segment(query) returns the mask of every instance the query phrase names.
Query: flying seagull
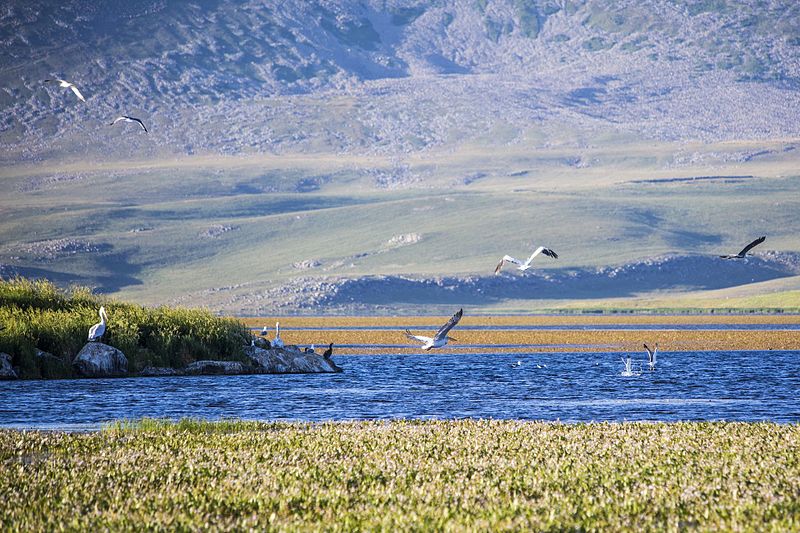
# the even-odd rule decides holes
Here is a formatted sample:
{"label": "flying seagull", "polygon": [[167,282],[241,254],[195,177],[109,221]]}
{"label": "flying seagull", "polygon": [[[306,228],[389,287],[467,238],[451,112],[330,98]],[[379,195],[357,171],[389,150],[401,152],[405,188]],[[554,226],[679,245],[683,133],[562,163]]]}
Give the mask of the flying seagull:
{"label": "flying seagull", "polygon": [[47,79],[43,81],[46,83],[58,83],[60,87],[64,88],[68,88],[72,90],[72,91],[77,97],[80,101],[85,102],[85,99],[78,89],[75,85],[67,81],[61,79],[55,78],[57,79]]}
{"label": "flying seagull", "polygon": [[531,263],[534,258],[541,253],[555,259],[558,258],[558,254],[554,251],[543,246],[538,247],[524,263],[523,262],[508,255],[505,255],[502,260],[498,264],[494,272],[496,276],[500,271],[506,262],[509,262],[518,265],[517,269],[521,271],[525,271],[531,268]]}
{"label": "flying seagull", "polygon": [[655,349],[651,350],[645,343],[643,345],[648,354],[648,359],[649,367],[651,371],[655,369],[657,353],[658,351],[658,343],[655,344]]}
{"label": "flying seagull", "polygon": [[761,236],[744,247],[738,254],[734,254],[720,255],[719,257],[726,259],[736,259],[745,258],[749,251],[756,246],[764,242],[767,236]]}
{"label": "flying seagull", "polygon": [[88,335],[88,341],[99,341],[105,333],[107,319],[104,307],[101,306],[99,310],[99,314],[101,321],[90,328]]}
{"label": "flying seagull", "polygon": [[138,123],[145,132],[145,133],[149,132],[141,120],[137,118],[123,115],[116,118],[110,125],[112,126],[121,121]]}
{"label": "flying seagull", "polygon": [[463,309],[461,309],[456,313],[438,330],[433,338],[413,335],[407,328],[405,331],[406,336],[412,340],[416,340],[423,343],[421,348],[426,351],[427,351],[433,348],[439,348],[445,346],[449,340],[455,340],[447,335],[450,330],[459,322],[463,314]]}

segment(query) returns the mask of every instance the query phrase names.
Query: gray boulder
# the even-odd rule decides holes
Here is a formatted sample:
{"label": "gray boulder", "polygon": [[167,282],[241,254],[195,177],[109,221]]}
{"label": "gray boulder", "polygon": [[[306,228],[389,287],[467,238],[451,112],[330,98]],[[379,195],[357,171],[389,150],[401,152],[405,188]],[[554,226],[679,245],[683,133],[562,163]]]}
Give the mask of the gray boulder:
{"label": "gray boulder", "polygon": [[81,350],[72,363],[74,369],[80,376],[87,377],[105,377],[126,375],[128,370],[128,361],[124,354],[119,350],[111,346],[98,342],[88,342]]}
{"label": "gray boulder", "polygon": [[12,357],[8,354],[4,353],[0,353],[0,380],[11,380],[18,379],[18,375],[14,370],[12,366]]}
{"label": "gray boulder", "polygon": [[268,350],[251,346],[245,348],[245,352],[257,368],[260,373],[330,373],[343,371],[331,359],[327,359],[315,353],[305,353],[297,350],[274,348]]}
{"label": "gray boulder", "polygon": [[191,363],[185,367],[184,373],[188,375],[209,375],[228,374],[232,375],[250,373],[250,370],[245,367],[241,362],[233,361],[202,360]]}
{"label": "gray boulder", "polygon": [[170,376],[181,375],[182,372],[173,368],[167,367],[159,367],[149,366],[142,369],[139,373],[139,375],[145,377],[166,376]]}

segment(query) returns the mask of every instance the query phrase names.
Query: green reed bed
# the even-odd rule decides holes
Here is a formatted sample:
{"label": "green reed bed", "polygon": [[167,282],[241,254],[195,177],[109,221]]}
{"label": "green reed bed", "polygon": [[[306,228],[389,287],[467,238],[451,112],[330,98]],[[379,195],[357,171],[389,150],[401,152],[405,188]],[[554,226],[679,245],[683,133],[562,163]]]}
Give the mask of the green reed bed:
{"label": "green reed bed", "polygon": [[[165,307],[147,308],[94,295],[87,288],[75,288],[69,291],[62,291],[49,281],[18,278],[0,282],[0,351],[12,355],[14,364],[25,378],[72,377],[71,361],[86,342],[90,326],[99,321],[98,310],[101,305],[105,306],[109,320],[103,342],[121,350],[128,359],[130,372],[135,372],[149,365],[179,368],[190,362],[200,359],[243,360],[242,347],[249,343],[250,332],[243,324],[235,320],[217,317],[204,310]],[[46,352],[55,357],[37,357],[37,349]]]}
{"label": "green reed bed", "polygon": [[145,528],[201,529],[213,524],[225,529],[354,530],[675,530],[679,529],[783,531],[800,530],[800,426],[765,423],[675,423],[565,424],[475,420],[328,423],[184,422],[145,421],[115,424],[97,433],[69,433],[0,431],[0,525],[7,530],[51,530],[64,527],[77,530],[137,530]]}

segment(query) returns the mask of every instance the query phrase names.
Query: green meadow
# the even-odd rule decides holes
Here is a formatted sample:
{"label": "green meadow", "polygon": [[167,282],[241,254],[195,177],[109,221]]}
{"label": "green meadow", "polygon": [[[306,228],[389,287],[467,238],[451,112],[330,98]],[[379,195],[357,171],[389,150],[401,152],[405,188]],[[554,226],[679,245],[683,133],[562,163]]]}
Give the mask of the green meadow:
{"label": "green meadow", "polygon": [[[141,304],[203,306],[225,314],[246,315],[273,312],[270,290],[304,277],[331,278],[382,275],[489,275],[503,253],[522,255],[534,245],[545,244],[558,250],[559,261],[543,263],[540,268],[586,268],[617,265],[665,253],[713,255],[737,250],[756,235],[768,234],[763,250],[794,251],[800,249],[800,188],[792,139],[711,143],[645,141],[604,132],[532,130],[516,133],[516,143],[477,139],[474,143],[395,156],[336,154],[324,146],[310,153],[179,156],[171,159],[17,164],[0,169],[5,194],[0,201],[0,263],[17,266],[28,276],[45,276],[60,284],[79,283]],[[780,306],[784,296],[794,303],[800,285],[797,276],[775,290],[779,295],[766,306]],[[489,313],[507,308],[531,312],[532,304],[464,302],[484,306]],[[569,306],[573,298],[565,294],[565,302],[539,302],[542,308]],[[661,299],[660,294],[635,294],[627,298]],[[680,179],[711,176],[716,179],[688,181]],[[703,307],[676,300],[675,306]]]}
{"label": "green meadow", "polygon": [[633,423],[571,424],[484,420],[311,423],[209,422],[144,420],[111,424],[100,432],[80,433],[0,430],[1,524],[5,530],[30,530],[257,529],[349,531],[376,530],[679,531],[790,531],[800,529],[800,431],[797,426],[768,423]]}

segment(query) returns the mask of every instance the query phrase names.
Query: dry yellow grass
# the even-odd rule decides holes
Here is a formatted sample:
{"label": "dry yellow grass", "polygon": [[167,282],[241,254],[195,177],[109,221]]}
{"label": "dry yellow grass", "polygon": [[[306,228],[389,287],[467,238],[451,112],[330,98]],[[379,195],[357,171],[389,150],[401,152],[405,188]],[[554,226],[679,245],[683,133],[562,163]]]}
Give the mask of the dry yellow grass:
{"label": "dry yellow grass", "polygon": [[[454,329],[452,335],[458,340],[437,352],[499,352],[601,351],[640,350],[643,342],[659,343],[662,351],[733,350],[800,350],[800,331],[784,330],[675,330],[669,326],[679,324],[800,324],[800,315],[757,316],[513,316],[496,317],[480,316],[464,317],[462,325],[486,325],[497,329],[480,330]],[[416,353],[420,349],[403,335],[403,328],[409,326],[415,334],[430,335],[437,324],[443,323],[446,317],[280,317],[282,326],[290,328],[340,328],[344,329],[284,330],[281,337],[288,343],[302,345],[315,344],[319,346],[332,342],[336,345],[361,344],[367,347],[337,348],[337,353]],[[664,329],[594,330],[568,329],[572,326],[586,326],[593,324],[601,325],[622,324],[665,324]],[[564,326],[564,330],[516,330],[503,327],[524,325]],[[251,318],[243,320],[251,327],[274,323],[275,318]],[[374,330],[346,329],[367,326],[386,328]],[[524,345],[517,348],[503,345]],[[396,345],[408,345],[402,349]]]}

